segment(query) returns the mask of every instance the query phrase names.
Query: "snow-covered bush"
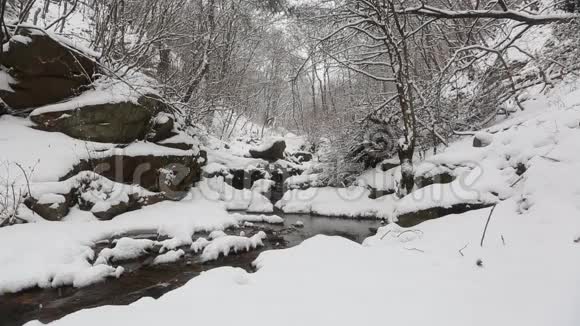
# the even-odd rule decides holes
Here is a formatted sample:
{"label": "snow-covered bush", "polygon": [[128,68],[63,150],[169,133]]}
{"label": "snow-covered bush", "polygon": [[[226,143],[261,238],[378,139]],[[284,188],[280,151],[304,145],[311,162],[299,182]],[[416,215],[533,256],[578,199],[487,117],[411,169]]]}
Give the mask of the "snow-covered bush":
{"label": "snow-covered bush", "polygon": [[[27,173],[20,165],[7,162],[0,162],[0,227],[11,225],[22,221],[18,217],[19,210],[23,204],[26,197],[26,184],[28,184],[28,177]],[[19,176],[18,175],[12,176],[10,173],[12,167],[17,167],[19,171],[18,172],[23,174]]]}

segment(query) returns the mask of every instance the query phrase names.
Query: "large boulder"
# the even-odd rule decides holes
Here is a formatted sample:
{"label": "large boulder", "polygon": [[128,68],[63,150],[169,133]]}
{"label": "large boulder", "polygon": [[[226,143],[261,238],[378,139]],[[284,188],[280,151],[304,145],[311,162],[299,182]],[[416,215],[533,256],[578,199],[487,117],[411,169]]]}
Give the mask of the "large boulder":
{"label": "large boulder", "polygon": [[54,103],[78,94],[79,90],[79,84],[73,80],[64,78],[47,76],[22,76],[14,79],[14,84],[9,83],[13,91],[8,91],[0,89],[0,96],[4,102],[14,109],[19,110],[36,107],[51,103]]}
{"label": "large boulder", "polygon": [[249,150],[251,157],[256,158],[264,159],[269,161],[273,161],[284,158],[284,152],[286,148],[286,144],[284,140],[278,139],[266,140],[261,146]]}
{"label": "large boulder", "polygon": [[150,121],[154,112],[150,109],[130,101],[124,102],[87,105],[71,110],[65,107],[61,110],[36,110],[30,115],[31,120],[37,124],[38,128],[46,131],[61,132],[77,139],[97,142],[112,143],[129,143],[139,139],[144,139],[148,132]]}
{"label": "large boulder", "polygon": [[76,49],[57,36],[51,35],[39,28],[28,26],[18,26],[14,35],[9,41],[3,54],[0,58],[0,65],[6,67],[12,79],[8,82],[11,89],[0,89],[0,96],[9,107],[16,110],[21,110],[57,102],[78,94],[82,87],[90,84],[97,69],[96,59],[88,54]]}

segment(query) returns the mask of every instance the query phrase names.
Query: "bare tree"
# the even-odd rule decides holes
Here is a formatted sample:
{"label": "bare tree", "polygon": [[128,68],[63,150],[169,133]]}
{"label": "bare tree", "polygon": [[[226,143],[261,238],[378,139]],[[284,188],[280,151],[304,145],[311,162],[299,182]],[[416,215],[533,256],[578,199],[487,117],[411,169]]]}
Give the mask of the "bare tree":
{"label": "bare tree", "polygon": [[[334,5],[318,8],[321,13],[314,18],[318,24],[326,24],[333,27],[330,31],[318,36],[318,50],[331,58],[342,67],[384,85],[390,84],[382,95],[383,100],[360,121],[386,124],[399,123],[401,132],[396,145],[402,168],[400,195],[408,194],[414,186],[413,160],[418,137],[431,136],[435,146],[439,143],[446,143],[448,137],[461,123],[467,126],[477,126],[472,122],[485,123],[511,100],[522,109],[519,95],[530,76],[521,77],[516,74],[523,67],[516,62],[511,62],[506,54],[510,50],[520,50],[516,43],[534,26],[555,23],[566,23],[577,16],[573,14],[544,14],[538,11],[533,12],[524,4],[509,6],[505,1],[459,1],[455,2],[431,1],[378,0],[353,1],[343,0]],[[538,67],[537,80],[549,80],[549,67]]]}

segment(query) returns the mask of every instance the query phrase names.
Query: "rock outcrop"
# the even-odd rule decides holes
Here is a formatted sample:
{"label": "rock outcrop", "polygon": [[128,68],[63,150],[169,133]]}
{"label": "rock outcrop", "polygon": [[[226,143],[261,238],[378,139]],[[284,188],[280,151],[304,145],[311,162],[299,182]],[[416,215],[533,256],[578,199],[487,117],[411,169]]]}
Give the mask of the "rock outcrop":
{"label": "rock outcrop", "polygon": [[29,26],[19,26],[16,30],[14,35],[7,44],[6,50],[0,59],[0,65],[6,67],[8,73],[13,79],[8,83],[12,91],[0,88],[0,96],[9,107],[16,111],[37,107],[61,101],[65,99],[79,94],[84,86],[88,85],[93,81],[93,76],[97,71],[96,59],[85,53],[65,43],[56,36],[49,34],[40,28]]}
{"label": "rock outcrop", "polygon": [[84,171],[65,180],[57,182],[42,183],[31,185],[31,193],[25,201],[25,205],[37,214],[47,220],[54,221],[59,221],[69,213],[71,207],[76,206],[83,211],[89,211],[97,218],[103,220],[109,220],[121,214],[166,200],[170,200],[165,193],[153,193],[137,185],[129,186],[115,182],[95,173],[88,171]]}
{"label": "rock outcrop", "polygon": [[116,153],[106,154],[86,160],[82,160],[63,178],[66,179],[82,171],[92,171],[115,182],[132,185],[138,185],[152,192],[164,192],[169,199],[181,199],[193,184],[201,179],[201,172],[206,160],[206,153],[202,151],[195,155],[185,151],[181,154],[174,153],[170,154],[146,155],[135,155],[131,153],[123,154],[121,150]]}
{"label": "rock outcrop", "polygon": [[284,158],[284,152],[286,148],[286,144],[284,140],[273,140],[271,141],[266,141],[263,145],[253,149],[249,150],[251,157],[256,158],[264,159],[269,161],[273,161]]}
{"label": "rock outcrop", "polygon": [[38,128],[47,131],[56,132],[60,132],[77,139],[97,142],[110,143],[129,143],[138,139],[144,139],[147,134],[150,121],[154,113],[152,110],[135,103],[127,101],[128,102],[108,103],[82,106],[74,110],[51,111],[38,113],[32,112],[30,119],[37,124]]}
{"label": "rock outcrop", "polygon": [[31,120],[36,123],[38,129],[53,132],[60,132],[77,139],[105,143],[130,143],[136,140],[148,139],[152,141],[160,141],[173,135],[174,121],[170,115],[160,110],[167,109],[162,100],[155,95],[144,95],[139,97],[124,85],[106,85],[101,89],[89,91],[69,101],[36,109],[30,115]]}

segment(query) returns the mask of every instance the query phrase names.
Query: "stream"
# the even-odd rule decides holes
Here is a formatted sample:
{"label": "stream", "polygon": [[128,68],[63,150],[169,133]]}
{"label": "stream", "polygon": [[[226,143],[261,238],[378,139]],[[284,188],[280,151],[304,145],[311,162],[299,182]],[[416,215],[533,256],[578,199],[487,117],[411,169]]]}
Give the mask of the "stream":
{"label": "stream", "polygon": [[[238,234],[243,230],[248,236],[264,229],[268,237],[264,242],[264,246],[254,251],[227,256],[211,262],[201,263],[198,254],[194,254],[187,249],[185,257],[178,262],[164,265],[151,265],[155,255],[146,256],[134,261],[120,263],[126,270],[119,279],[108,279],[104,282],[81,288],[65,287],[54,289],[32,289],[17,293],[0,296],[0,326],[19,326],[31,320],[39,320],[44,323],[53,321],[79,310],[107,305],[127,305],[145,297],[159,298],[164,294],[183,285],[202,272],[219,267],[228,266],[239,267],[249,271],[255,271],[251,264],[262,251],[292,247],[311,237],[321,234],[333,236],[341,236],[360,243],[366,238],[376,233],[376,229],[382,225],[380,220],[357,220],[305,215],[278,214],[285,219],[284,225],[276,225],[257,223],[253,226],[226,230],[227,234]],[[156,234],[126,235],[137,238],[157,238]],[[110,245],[104,242],[95,248],[96,252]],[[302,228],[294,225],[299,221],[303,223]],[[196,234],[197,238],[207,234]]]}

